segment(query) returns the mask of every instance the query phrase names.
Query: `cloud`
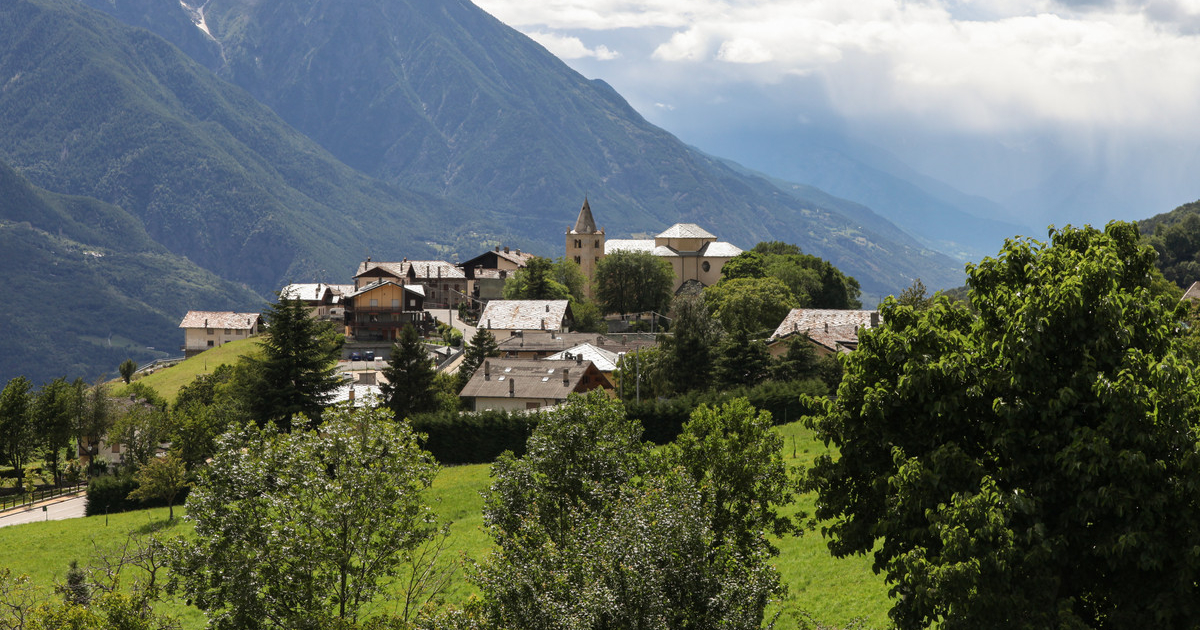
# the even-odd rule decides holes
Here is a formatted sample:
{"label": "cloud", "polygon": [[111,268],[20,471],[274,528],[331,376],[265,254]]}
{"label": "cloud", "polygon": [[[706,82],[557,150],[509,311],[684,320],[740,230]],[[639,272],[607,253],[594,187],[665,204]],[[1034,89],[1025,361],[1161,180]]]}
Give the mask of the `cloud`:
{"label": "cloud", "polygon": [[521,0],[477,0],[484,9],[526,32],[563,58],[606,58],[607,48],[588,49],[578,38],[552,34],[561,31],[617,31],[642,33],[649,55],[626,55],[619,64],[630,68],[655,62],[658,74],[642,72],[646,85],[626,84],[622,89],[647,90],[643,102],[655,103],[670,96],[660,92],[669,81],[660,73],[676,73],[689,81],[778,83],[790,76],[820,76],[833,106],[848,117],[913,116],[977,130],[1015,129],[1025,125],[1063,123],[1140,128],[1197,127],[1200,115],[1200,0],[757,0],[549,0],[535,4]]}
{"label": "cloud", "polygon": [[593,48],[589,48],[577,37],[568,36],[538,31],[532,31],[525,34],[536,41],[556,56],[562,59],[570,59],[593,58],[603,61],[613,60],[620,56],[618,52],[612,51],[602,44]]}

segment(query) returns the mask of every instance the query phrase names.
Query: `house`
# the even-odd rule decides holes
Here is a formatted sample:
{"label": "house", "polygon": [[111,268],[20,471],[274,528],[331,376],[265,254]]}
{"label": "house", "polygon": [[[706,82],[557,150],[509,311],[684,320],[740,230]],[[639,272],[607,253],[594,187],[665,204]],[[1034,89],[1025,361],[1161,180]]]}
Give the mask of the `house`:
{"label": "house", "polygon": [[473,281],[468,279],[462,269],[448,262],[442,261],[410,261],[406,259],[399,262],[372,262],[369,257],[365,262],[361,263],[354,277],[354,286],[357,291],[372,283],[382,280],[389,280],[400,285],[418,285],[423,287],[426,308],[456,308],[461,304],[469,302],[470,295],[473,291]]}
{"label": "house", "polygon": [[343,303],[345,311],[344,318],[345,334],[349,342],[395,341],[402,329],[406,325],[415,325],[420,333],[425,334],[435,326],[432,316],[425,310],[425,288],[420,285],[404,285],[390,279],[382,278],[367,284],[345,296]]}
{"label": "house", "polygon": [[312,309],[312,317],[316,319],[334,321],[342,321],[344,313],[342,301],[345,295],[352,293],[355,289],[354,285],[331,284],[321,283],[293,283],[282,288],[279,293],[280,298],[301,300]]}
{"label": "house", "polygon": [[258,333],[263,321],[258,313],[239,313],[228,311],[188,311],[178,327],[184,329],[185,339],[182,349],[188,358],[210,348],[217,347],[229,342],[247,338]]}
{"label": "house", "polygon": [[558,361],[518,359],[503,359],[493,358],[484,361],[460,393],[460,397],[467,399],[473,410],[478,411],[503,409],[508,410],[527,410],[563,404],[571,393],[583,393],[598,388],[612,389],[612,383],[589,361],[563,360]]}
{"label": "house", "polygon": [[495,249],[458,264],[469,280],[473,282],[472,297],[482,303],[502,298],[504,284],[512,273],[524,267],[534,255],[517,249],[513,250],[508,247],[495,246]]}
{"label": "house", "polygon": [[574,227],[566,230],[566,256],[580,265],[586,277],[593,278],[596,266],[603,257],[619,251],[644,251],[667,260],[671,265],[676,277],[673,291],[678,292],[682,289],[709,286],[720,280],[722,267],[730,259],[742,253],[741,249],[727,242],[721,241],[695,223],[677,223],[650,239],[607,239],[603,229],[597,229],[588,201],[585,199]]}
{"label": "house", "polygon": [[493,331],[508,331],[511,335],[521,331],[549,331],[566,332],[573,322],[568,300],[493,300],[487,304],[480,316],[476,327]]}
{"label": "house", "polygon": [[535,359],[546,358],[564,351],[586,344],[616,355],[627,352],[631,352],[640,347],[652,347],[658,344],[655,335],[634,333],[630,334],[608,335],[597,333],[542,331],[523,331],[509,337],[496,340],[502,357]]}
{"label": "house", "polygon": [[797,336],[805,336],[819,354],[848,353],[857,347],[857,334],[859,329],[877,327],[880,322],[878,310],[864,310],[814,309],[800,308],[791,310],[768,340],[768,348],[773,356],[781,356],[787,352],[788,341]]}

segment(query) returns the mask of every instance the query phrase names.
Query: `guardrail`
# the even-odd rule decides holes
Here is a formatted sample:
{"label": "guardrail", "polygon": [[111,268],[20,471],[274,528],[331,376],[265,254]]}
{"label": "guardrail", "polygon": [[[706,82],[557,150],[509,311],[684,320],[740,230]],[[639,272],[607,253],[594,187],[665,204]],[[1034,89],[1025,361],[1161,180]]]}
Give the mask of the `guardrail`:
{"label": "guardrail", "polygon": [[155,369],[159,367],[165,367],[174,365],[184,360],[184,357],[175,357],[173,358],[157,359],[151,362],[141,366],[133,374],[139,374],[147,370]]}
{"label": "guardrail", "polygon": [[19,509],[34,505],[38,502],[86,489],[88,482],[84,481],[76,484],[40,490],[36,490],[31,493],[24,493],[0,498],[0,513],[5,511]]}

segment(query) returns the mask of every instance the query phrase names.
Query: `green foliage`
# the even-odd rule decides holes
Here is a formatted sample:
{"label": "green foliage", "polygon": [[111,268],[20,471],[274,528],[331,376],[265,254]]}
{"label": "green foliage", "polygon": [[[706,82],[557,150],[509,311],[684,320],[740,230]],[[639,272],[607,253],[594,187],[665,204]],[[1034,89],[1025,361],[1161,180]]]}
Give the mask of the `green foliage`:
{"label": "green foliage", "polygon": [[38,443],[33,411],[33,401],[30,382],[25,377],[19,376],[10,380],[0,393],[0,459],[17,471],[18,479],[23,479],[25,466],[31,459]]}
{"label": "green foliage", "polygon": [[464,353],[464,358],[457,371],[458,378],[457,391],[461,391],[486,358],[499,356],[498,344],[490,331],[483,328],[478,328],[469,343]]}
{"label": "green foliage", "polygon": [[195,523],[195,540],[182,543],[173,566],[185,594],[210,617],[210,627],[222,629],[288,628],[323,628],[369,616],[366,608],[405,567],[404,556],[435,533],[434,517],[422,499],[437,469],[407,424],[392,421],[386,411],[338,408],[329,412],[320,432],[297,429],[290,434],[251,426],[222,436],[215,460],[202,471],[187,503],[187,519]]}
{"label": "green foliage", "polygon": [[261,355],[242,358],[248,368],[238,373],[246,377],[239,385],[254,419],[262,426],[274,422],[281,430],[290,431],[294,417],[302,415],[314,426],[319,425],[324,409],[331,399],[332,393],[341,383],[335,371],[344,337],[337,333],[331,322],[313,319],[303,301],[279,296],[278,301],[268,306],[265,315],[267,334],[261,345]]}
{"label": "green foliage", "polygon": [[495,460],[503,452],[510,451],[519,456],[525,452],[527,441],[538,421],[538,414],[513,413],[503,410],[495,410],[479,412],[460,412],[454,410],[414,416],[411,421],[415,431],[425,436],[422,446],[441,464],[450,465],[489,463]]}
{"label": "green foliage", "polygon": [[393,345],[387,365],[382,371],[388,382],[380,387],[386,405],[393,413],[396,420],[403,420],[415,414],[433,411],[437,406],[433,384],[435,370],[414,326],[405,326],[401,332],[400,339]]}
{"label": "green foliage", "polygon": [[703,390],[711,386],[711,375],[715,358],[715,348],[722,333],[719,323],[711,318],[703,296],[679,296],[674,301],[672,311],[674,315],[671,334],[662,336],[659,355],[655,368],[658,373],[658,381],[665,393],[679,393],[694,390]]}
{"label": "green foliage", "polygon": [[814,421],[821,437],[841,455],[819,457],[810,480],[820,494],[816,516],[826,520],[833,554],[874,553],[875,569],[885,574],[894,596],[891,618],[901,628],[1193,627],[1200,611],[1197,589],[1200,559],[1184,551],[1200,544],[1197,432],[1200,404],[1194,365],[1179,355],[1180,320],[1170,300],[1152,293],[1154,251],[1141,243],[1136,226],[1113,222],[1102,232],[1091,228],[1051,230],[1049,243],[1010,239],[998,256],[969,267],[969,285],[978,316],[942,297],[923,312],[887,299],[883,308],[885,325],[861,334],[858,349],[848,357],[838,396]]}
{"label": "green foliage", "polygon": [[586,289],[589,279],[585,277],[580,265],[564,256],[555,260],[552,274],[553,280],[567,288],[569,296],[573,303],[586,301]]}
{"label": "green foliage", "polygon": [[[564,408],[545,414],[521,460],[506,454],[494,465],[494,483],[485,495],[484,520],[497,545],[494,554],[476,568],[473,579],[483,591],[482,607],[487,626],[533,628],[571,627],[760,628],[768,602],[783,591],[777,573],[767,563],[761,531],[745,533],[746,547],[727,542],[744,534],[737,529],[752,521],[728,518],[747,502],[766,497],[750,485],[740,485],[738,468],[757,469],[761,461],[748,453],[727,453],[721,457],[744,458],[742,466],[709,457],[711,447],[741,447],[727,438],[731,435],[700,418],[695,436],[692,467],[682,469],[673,451],[656,462],[640,439],[641,427],[625,418],[621,405],[597,393],[571,399]],[[756,469],[752,474],[772,485],[774,477]],[[747,441],[762,437],[752,432]],[[718,522],[730,526],[720,532]]]}
{"label": "green foliage", "polygon": [[134,373],[137,369],[137,363],[131,359],[127,359],[119,365],[118,370],[125,384],[128,385],[130,382]]}
{"label": "green foliage", "polygon": [[765,343],[760,340],[751,340],[744,330],[739,330],[725,336],[715,349],[716,357],[714,364],[714,379],[717,387],[727,388],[752,385],[767,378],[771,370],[772,360]]}
{"label": "green foliage", "polygon": [[607,323],[604,319],[597,304],[589,300],[572,300],[570,306],[573,319],[573,331],[580,332],[604,333],[608,332]]}
{"label": "green foliage", "polygon": [[928,296],[926,288],[921,279],[916,278],[911,286],[903,290],[897,298],[898,304],[911,307],[917,310],[923,310],[929,308],[932,303],[932,299]]}
{"label": "green foliage", "polygon": [[765,337],[786,318],[788,313],[800,305],[783,282],[773,277],[762,278],[740,278],[722,281],[704,289],[705,302],[712,316],[719,320],[726,331],[743,333],[759,337]]}
{"label": "green foliage", "polygon": [[781,381],[803,380],[816,377],[818,373],[819,360],[816,351],[811,343],[806,339],[797,336],[787,341],[787,350],[772,367],[772,378]]}
{"label": "green foliage", "polygon": [[114,422],[106,438],[108,443],[121,443],[123,463],[135,469],[142,467],[155,458],[162,444],[169,440],[173,431],[170,414],[163,408],[139,401],[132,401]]}
{"label": "green foliage", "polygon": [[598,305],[604,313],[629,313],[653,311],[662,312],[670,302],[676,279],[670,262],[649,252],[621,250],[603,257],[596,266],[593,279],[593,289]]}
{"label": "green foliage", "polygon": [[70,446],[74,430],[74,422],[81,403],[78,398],[82,393],[64,379],[60,377],[42,386],[33,401],[34,429],[39,441],[40,455],[49,464],[57,486],[62,481],[61,458],[63,450]]}
{"label": "green foliage", "polygon": [[[776,241],[759,243],[752,251],[742,254],[748,259],[761,258],[761,266],[749,265],[749,271],[763,270],[760,275],[745,274],[741,277],[751,278],[760,277],[774,277],[782,282],[802,306],[812,308],[843,309],[861,309],[859,298],[861,291],[858,281],[854,278],[846,275],[831,263],[816,256],[803,254],[797,246]],[[740,267],[740,261],[734,268],[735,274]],[[721,275],[732,278],[726,275],[724,267]]]}
{"label": "green foliage", "polygon": [[560,275],[557,271],[557,267],[566,265],[564,260],[561,265],[556,265],[550,259],[539,257],[534,257],[529,259],[524,267],[514,272],[504,284],[503,295],[504,299],[513,300],[556,300],[567,299],[571,295],[568,287],[555,278]]}
{"label": "green foliage", "polygon": [[[87,495],[86,516],[92,516],[122,512],[140,509],[147,506],[134,499],[128,498],[130,494],[138,489],[138,484],[131,474],[95,476],[88,483]],[[147,505],[159,505],[155,500]],[[166,505],[164,500],[161,505]]]}
{"label": "green foliage", "polygon": [[168,520],[173,520],[173,506],[178,495],[189,486],[187,471],[183,461],[176,452],[172,452],[163,457],[156,457],[139,469],[134,475],[134,480],[139,486],[129,494],[127,498],[142,501],[157,499],[165,500],[169,509]]}
{"label": "green foliage", "polygon": [[1193,283],[1200,280],[1200,201],[1183,205],[1168,213],[1161,214],[1139,222],[1140,231],[1147,236],[1146,240],[1155,250],[1158,256],[1155,264],[1165,279],[1181,289],[1186,289]]}

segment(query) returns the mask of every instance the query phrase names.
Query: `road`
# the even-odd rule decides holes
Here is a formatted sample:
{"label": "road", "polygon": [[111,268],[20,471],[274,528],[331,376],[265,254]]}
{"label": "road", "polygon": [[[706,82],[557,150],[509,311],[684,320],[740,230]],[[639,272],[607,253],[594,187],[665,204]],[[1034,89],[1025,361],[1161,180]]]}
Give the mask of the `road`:
{"label": "road", "polygon": [[[79,518],[85,516],[86,497],[80,496],[61,497],[45,501],[23,511],[9,512],[0,517],[0,527],[50,520],[63,520],[73,518]],[[47,510],[42,511],[43,505]]]}

